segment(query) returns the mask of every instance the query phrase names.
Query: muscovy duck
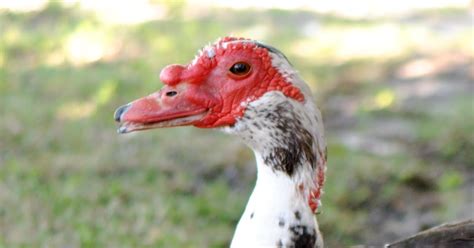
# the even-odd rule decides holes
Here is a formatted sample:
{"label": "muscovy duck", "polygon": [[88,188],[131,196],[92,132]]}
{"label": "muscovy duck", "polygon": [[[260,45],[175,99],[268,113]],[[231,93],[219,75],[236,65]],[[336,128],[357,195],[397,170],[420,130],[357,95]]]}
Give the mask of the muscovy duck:
{"label": "muscovy duck", "polygon": [[310,90],[283,53],[273,47],[252,39],[225,37],[203,48],[189,65],[170,65],[161,70],[160,79],[165,85],[161,90],[120,107],[115,111],[114,119],[121,124],[117,132],[124,133],[146,129],[181,126],[193,126],[201,128],[217,128],[240,138],[254,151],[257,163],[257,181],[244,212],[239,222],[231,243],[231,248],[266,247],[283,247],[306,248],[323,247],[323,241],[315,215],[320,203],[326,168],[326,146],[322,118],[319,110],[313,101]]}

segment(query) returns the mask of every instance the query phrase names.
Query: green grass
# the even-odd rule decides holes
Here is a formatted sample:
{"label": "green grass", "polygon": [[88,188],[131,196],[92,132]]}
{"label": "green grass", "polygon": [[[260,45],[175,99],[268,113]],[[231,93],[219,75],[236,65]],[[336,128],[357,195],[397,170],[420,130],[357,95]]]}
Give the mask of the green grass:
{"label": "green grass", "polygon": [[[157,74],[163,66],[172,63],[188,63],[203,45],[227,34],[246,35],[263,26],[256,36],[284,51],[314,90],[324,114],[329,146],[328,174],[320,223],[328,246],[338,247],[392,239],[405,233],[392,234],[384,229],[383,220],[400,221],[408,209],[401,202],[410,197],[433,197],[435,205],[416,207],[419,215],[427,211],[435,216],[430,225],[464,217],[460,210],[473,202],[465,194],[472,176],[473,125],[472,94],[453,94],[445,96],[439,104],[421,97],[411,104],[397,92],[401,84],[416,83],[418,79],[398,79],[397,69],[418,54],[430,58],[453,52],[472,57],[467,27],[450,38],[421,24],[402,24],[393,19],[357,20],[303,11],[269,10],[213,10],[198,17],[188,18],[181,4],[172,5],[166,18],[135,25],[118,25],[102,22],[98,17],[75,6],[65,7],[54,3],[39,11],[22,13],[1,11],[0,78],[0,247],[227,247],[254,184],[255,168],[252,153],[244,145],[220,132],[190,128],[167,129],[123,136],[116,134],[112,116],[115,107],[161,88]],[[401,52],[379,56],[339,55],[347,31],[359,30],[365,35],[386,26],[400,29]],[[113,49],[100,60],[93,62],[80,62],[71,57],[69,45],[74,36],[85,38]],[[362,136],[362,142],[373,142],[376,147],[388,142],[402,148],[387,154],[380,154],[363,145],[353,145],[341,136],[343,131]],[[398,138],[377,130],[393,122],[407,124],[410,133]],[[316,36],[309,37],[296,28],[317,20],[322,28]],[[420,30],[428,33],[431,45],[427,48],[417,42],[413,34]],[[451,17],[454,10],[441,12],[421,12],[421,16],[442,18]],[[472,80],[472,75],[460,71],[462,64],[448,69],[463,80]],[[425,78],[446,81],[452,78],[437,74]],[[376,102],[387,95],[393,100],[384,105]]]}

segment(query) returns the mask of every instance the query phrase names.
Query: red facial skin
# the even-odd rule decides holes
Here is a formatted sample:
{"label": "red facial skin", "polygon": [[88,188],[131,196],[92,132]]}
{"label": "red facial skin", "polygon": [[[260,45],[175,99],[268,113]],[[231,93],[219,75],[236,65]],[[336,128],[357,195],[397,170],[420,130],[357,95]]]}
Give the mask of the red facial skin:
{"label": "red facial skin", "polygon": [[[144,124],[166,121],[198,114],[206,113],[201,119],[179,124],[180,125],[192,125],[202,128],[210,128],[233,125],[244,112],[246,103],[257,99],[267,92],[277,90],[290,97],[299,101],[304,101],[304,97],[300,90],[287,81],[276,69],[272,67],[270,54],[267,49],[258,46],[249,40],[227,37],[215,43],[211,48],[207,48],[195,62],[186,66],[178,65],[170,65],[164,68],[160,75],[160,79],[165,85],[161,90],[131,103],[129,109],[120,117],[120,122],[128,122]],[[229,70],[236,62],[245,62],[251,66],[249,73],[242,76],[233,75]],[[215,55],[210,58],[207,53],[208,49],[213,49]],[[177,91],[175,96],[166,96],[169,91]],[[224,50],[223,46],[225,42],[230,42]]]}
{"label": "red facial skin", "polygon": [[326,167],[327,155],[326,151],[324,154],[320,151],[319,152],[320,159],[319,159],[315,177],[315,184],[316,184],[315,188],[311,189],[308,199],[308,204],[313,213],[317,213],[317,212],[320,202],[319,200],[323,192],[322,190],[324,185],[325,179],[325,172],[324,168]]}

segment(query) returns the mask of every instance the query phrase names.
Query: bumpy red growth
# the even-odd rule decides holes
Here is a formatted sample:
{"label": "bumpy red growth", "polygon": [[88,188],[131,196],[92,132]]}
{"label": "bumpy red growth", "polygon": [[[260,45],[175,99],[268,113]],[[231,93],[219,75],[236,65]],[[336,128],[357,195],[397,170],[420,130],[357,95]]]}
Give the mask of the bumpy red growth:
{"label": "bumpy red growth", "polygon": [[321,152],[319,152],[319,157],[315,178],[315,188],[310,191],[308,199],[308,203],[313,213],[317,213],[318,207],[319,207],[321,194],[323,193],[322,190],[324,185],[325,177],[326,159],[326,155]]}
{"label": "bumpy red growth", "polygon": [[[218,98],[232,98],[232,100],[215,99],[216,101],[212,103],[210,114],[203,121],[193,124],[199,127],[210,127],[225,126],[234,124],[238,118],[243,116],[245,105],[241,102],[249,102],[257,99],[267,92],[272,91],[280,91],[287,96],[299,101],[304,101],[304,96],[299,89],[291,84],[277,69],[272,66],[272,59],[267,49],[259,46],[254,42],[250,40],[242,38],[224,37],[212,45],[203,49],[198,57],[190,64],[186,66],[174,65],[165,68],[160,76],[161,80],[168,85],[173,86],[182,82],[186,82],[204,87],[210,86],[223,92]],[[237,79],[223,73],[227,73],[227,67],[223,72],[220,64],[236,59],[240,59],[253,62],[254,69],[248,79]],[[214,71],[221,70],[217,78]],[[215,82],[223,82],[225,83],[219,84]],[[196,99],[202,100],[201,96]]]}

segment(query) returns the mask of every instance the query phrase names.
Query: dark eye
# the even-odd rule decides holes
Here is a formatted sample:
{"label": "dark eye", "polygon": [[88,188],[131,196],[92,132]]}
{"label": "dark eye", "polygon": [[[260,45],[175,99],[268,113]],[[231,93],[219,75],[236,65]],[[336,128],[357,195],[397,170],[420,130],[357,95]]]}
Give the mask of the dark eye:
{"label": "dark eye", "polygon": [[166,91],[166,96],[171,97],[172,97],[178,94],[177,93],[176,91],[168,91],[167,93]]}
{"label": "dark eye", "polygon": [[251,67],[248,63],[242,62],[237,62],[230,67],[229,71],[233,74],[237,76],[243,76],[247,75],[250,71]]}

